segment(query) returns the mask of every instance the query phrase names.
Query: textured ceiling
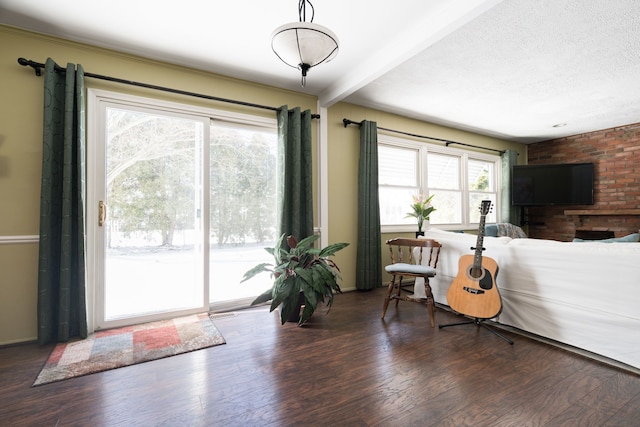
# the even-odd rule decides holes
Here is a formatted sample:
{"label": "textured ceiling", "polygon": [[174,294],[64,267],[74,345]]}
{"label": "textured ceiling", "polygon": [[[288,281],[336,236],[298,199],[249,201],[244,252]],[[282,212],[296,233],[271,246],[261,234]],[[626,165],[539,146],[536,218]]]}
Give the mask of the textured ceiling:
{"label": "textured ceiling", "polygon": [[[299,73],[277,60],[270,47],[270,33],[281,24],[297,20],[296,0],[215,2],[185,0],[172,7],[155,1],[94,0],[86,3],[79,0],[0,0],[0,23],[187,66],[317,95],[323,107],[345,101],[449,126],[526,143],[640,122],[640,3],[636,0],[445,0],[404,0],[396,3],[385,0],[314,0],[316,22],[333,30],[340,39],[340,52],[334,61],[310,70],[306,87],[301,89]],[[26,58],[42,62],[45,58]]]}
{"label": "textured ceiling", "polygon": [[[384,109],[401,109],[406,115],[522,141],[549,139],[560,135],[581,133],[640,121],[640,1],[629,8],[611,6],[633,2],[605,1],[526,1],[503,2],[465,26],[350,96],[347,101]],[[563,129],[552,127],[565,122]]]}

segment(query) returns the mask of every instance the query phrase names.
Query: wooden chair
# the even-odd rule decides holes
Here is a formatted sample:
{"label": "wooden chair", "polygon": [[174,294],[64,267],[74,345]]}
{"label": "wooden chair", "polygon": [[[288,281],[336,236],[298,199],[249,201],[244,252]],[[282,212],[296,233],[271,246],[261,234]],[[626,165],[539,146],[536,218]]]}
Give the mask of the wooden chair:
{"label": "wooden chair", "polygon": [[[435,304],[428,278],[436,276],[436,268],[442,244],[430,239],[395,238],[386,241],[391,255],[391,264],[386,266],[385,270],[392,275],[384,301],[382,316],[383,320],[391,300],[396,300],[396,310],[400,300],[422,303],[426,303],[430,319],[431,327],[435,327]],[[419,277],[423,278],[424,282],[426,299],[409,296],[403,287],[414,284],[415,279]],[[405,277],[414,279],[411,283],[401,283]]]}

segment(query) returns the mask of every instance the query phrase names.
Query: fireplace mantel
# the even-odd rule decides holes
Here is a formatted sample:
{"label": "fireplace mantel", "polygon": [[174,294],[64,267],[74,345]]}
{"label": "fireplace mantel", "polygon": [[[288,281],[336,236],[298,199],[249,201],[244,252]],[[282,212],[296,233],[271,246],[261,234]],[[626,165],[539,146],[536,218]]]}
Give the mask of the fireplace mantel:
{"label": "fireplace mantel", "polygon": [[586,209],[582,210],[565,210],[564,214],[568,216],[606,216],[629,215],[631,216],[636,215],[640,215],[640,209]]}
{"label": "fireplace mantel", "polygon": [[617,231],[625,231],[627,227],[596,227],[584,227],[583,220],[587,217],[593,218],[594,217],[628,216],[640,216],[640,209],[579,209],[577,210],[565,210],[564,215],[573,217],[576,228],[576,230],[585,230],[604,231],[608,230]]}

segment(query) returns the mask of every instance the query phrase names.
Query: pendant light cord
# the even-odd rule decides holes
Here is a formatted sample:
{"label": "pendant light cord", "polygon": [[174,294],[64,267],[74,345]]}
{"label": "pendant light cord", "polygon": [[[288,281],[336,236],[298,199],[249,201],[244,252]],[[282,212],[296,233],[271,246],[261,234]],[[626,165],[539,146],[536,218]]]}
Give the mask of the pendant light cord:
{"label": "pendant light cord", "polygon": [[306,22],[306,3],[310,4],[312,15],[311,13],[311,18],[309,22],[313,22],[315,11],[314,7],[310,1],[306,0],[300,0],[299,3],[299,18],[300,22]]}

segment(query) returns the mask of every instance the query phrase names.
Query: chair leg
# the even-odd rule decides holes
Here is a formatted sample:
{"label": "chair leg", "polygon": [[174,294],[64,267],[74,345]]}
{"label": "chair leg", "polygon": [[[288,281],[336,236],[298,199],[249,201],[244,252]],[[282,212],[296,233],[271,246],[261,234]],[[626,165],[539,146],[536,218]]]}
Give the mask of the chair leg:
{"label": "chair leg", "polygon": [[392,278],[388,286],[388,289],[385,298],[383,306],[383,309],[381,318],[384,319],[389,303],[390,303],[391,295],[395,285],[395,276],[392,276]]}
{"label": "chair leg", "polygon": [[402,291],[402,284],[403,276],[399,276],[397,284],[395,288],[396,289],[395,298],[395,306],[397,310],[398,306]]}
{"label": "chair leg", "polygon": [[425,285],[426,303],[430,320],[431,327],[434,328],[435,326],[435,306],[434,299],[428,278],[425,277]]}

